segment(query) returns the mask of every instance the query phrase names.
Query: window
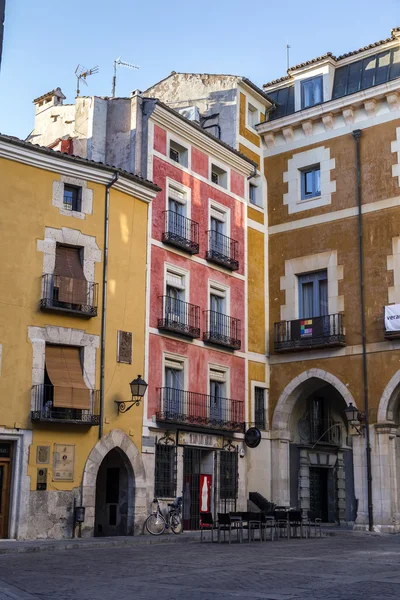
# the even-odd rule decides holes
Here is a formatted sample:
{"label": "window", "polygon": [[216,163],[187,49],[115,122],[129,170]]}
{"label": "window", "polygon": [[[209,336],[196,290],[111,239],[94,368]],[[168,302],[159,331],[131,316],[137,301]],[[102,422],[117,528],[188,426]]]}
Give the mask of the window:
{"label": "window", "polygon": [[169,195],[168,200],[168,233],[169,233],[180,238],[187,238],[187,220],[186,222],[187,212],[186,197],[184,193],[170,187],[168,191]]}
{"label": "window", "polygon": [[227,188],[227,172],[221,168],[216,165],[212,164],[211,167],[211,180],[213,183],[225,188]]}
{"label": "window", "polygon": [[276,91],[268,92],[268,96],[275,102],[275,106],[269,113],[269,120],[273,120],[294,113],[294,86],[290,86],[288,87],[282,88]]}
{"label": "window", "polygon": [[302,109],[310,107],[323,102],[323,90],[322,86],[323,80],[322,76],[318,76],[301,82],[301,107]]}
{"label": "window", "polygon": [[255,129],[255,125],[259,122],[258,111],[254,106],[249,103],[248,102],[247,117],[247,121],[249,126]]}
{"label": "window", "polygon": [[220,461],[220,496],[221,500],[236,499],[238,491],[238,463],[237,465],[238,456],[237,452],[223,451],[219,453]]}
{"label": "window", "polygon": [[226,371],[214,369],[210,369],[210,399],[209,414],[211,421],[217,424],[218,422],[227,421],[229,417],[227,414],[226,385]]}
{"label": "window", "polygon": [[261,430],[266,430],[265,400],[265,388],[255,387],[254,390],[254,398],[255,420],[255,427]]}
{"label": "window", "polygon": [[212,285],[210,288],[210,320],[209,327],[212,335],[227,335],[227,331],[226,314],[227,310],[226,305],[226,291]]}
{"label": "window", "polygon": [[174,272],[168,269],[166,275],[166,287],[165,310],[164,318],[169,321],[184,322],[185,314],[185,276]]}
{"label": "window", "polygon": [[257,205],[256,197],[257,187],[253,184],[249,184],[249,197],[250,203]]}
{"label": "window", "polygon": [[222,254],[227,255],[227,245],[226,228],[227,214],[222,210],[218,207],[214,206],[210,206],[210,250],[213,250]]}
{"label": "window", "polygon": [[188,149],[180,144],[176,142],[171,140],[170,142],[169,155],[170,159],[176,162],[185,167],[188,167]]}
{"label": "window", "polygon": [[305,200],[321,196],[320,183],[320,164],[312,167],[307,168],[300,171],[301,179],[301,200]]}
{"label": "window", "polygon": [[164,412],[168,414],[169,417],[176,417],[182,414],[184,407],[184,362],[174,359],[165,359],[165,383],[164,406]]}
{"label": "window", "polygon": [[156,444],[155,461],[155,496],[162,498],[172,498],[176,496],[176,446],[174,445]]}
{"label": "window", "polygon": [[299,318],[302,319],[324,316],[328,314],[328,289],[327,270],[301,275],[298,276],[299,306]]}
{"label": "window", "polygon": [[65,246],[57,244],[56,251],[55,265],[53,283],[53,299],[54,303],[63,304],[66,308],[75,309],[87,306],[90,302],[90,295],[87,282],[82,267],[80,253],[80,248],[76,247]]}
{"label": "window", "polygon": [[63,204],[63,208],[70,211],[81,212],[81,203],[82,189],[81,187],[64,184]]}

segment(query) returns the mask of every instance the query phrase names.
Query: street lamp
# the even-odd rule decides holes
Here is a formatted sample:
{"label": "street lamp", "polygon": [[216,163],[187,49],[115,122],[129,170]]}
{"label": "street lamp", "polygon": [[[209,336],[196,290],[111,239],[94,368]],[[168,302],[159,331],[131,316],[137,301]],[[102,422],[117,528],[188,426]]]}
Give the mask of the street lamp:
{"label": "street lamp", "polygon": [[119,401],[115,400],[115,402],[118,406],[118,412],[123,413],[129,411],[134,405],[139,406],[141,401],[145,394],[148,385],[142,378],[139,374],[138,377],[130,382],[130,387],[132,399],[128,401]]}
{"label": "street lamp", "polygon": [[344,411],[343,411],[345,415],[348,422],[349,422],[359,435],[363,435],[365,426],[364,422],[365,420],[365,414],[361,412],[350,402]]}

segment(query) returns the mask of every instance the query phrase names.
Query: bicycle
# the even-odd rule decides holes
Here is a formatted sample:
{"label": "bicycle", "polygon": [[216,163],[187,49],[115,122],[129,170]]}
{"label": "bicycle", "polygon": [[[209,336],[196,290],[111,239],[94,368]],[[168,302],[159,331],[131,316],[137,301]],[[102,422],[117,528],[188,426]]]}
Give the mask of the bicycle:
{"label": "bicycle", "polygon": [[154,498],[153,503],[156,503],[156,509],[152,514],[148,516],[145,522],[146,531],[152,535],[158,536],[162,534],[166,529],[170,528],[174,534],[180,534],[182,531],[182,520],[181,516],[182,504],[182,498],[180,497],[173,502],[168,504],[168,512],[167,516],[163,516],[158,498]]}

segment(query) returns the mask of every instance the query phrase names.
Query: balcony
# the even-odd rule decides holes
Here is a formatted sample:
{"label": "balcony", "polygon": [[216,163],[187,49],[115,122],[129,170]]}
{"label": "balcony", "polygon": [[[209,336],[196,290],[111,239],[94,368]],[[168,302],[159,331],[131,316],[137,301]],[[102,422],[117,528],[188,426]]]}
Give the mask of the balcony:
{"label": "balcony", "polygon": [[310,443],[313,444],[330,445],[340,447],[342,440],[342,430],[341,423],[335,422],[331,419],[320,419],[316,420],[310,419]]}
{"label": "balcony", "polygon": [[274,324],[274,348],[275,352],[284,352],[340,346],[346,346],[346,341],[344,331],[344,315],[340,314],[333,314],[320,317],[315,317],[307,319],[301,319],[290,321],[282,321]]}
{"label": "balcony", "polygon": [[42,297],[40,301],[40,310],[48,312],[61,312],[67,314],[73,314],[85,318],[89,318],[97,316],[98,283],[87,282],[85,279],[75,279],[68,277],[50,274],[46,274],[42,276]]}
{"label": "balcony", "polygon": [[161,296],[161,310],[162,318],[158,319],[158,329],[175,333],[192,338],[200,338],[200,307],[174,298],[169,296]]}
{"label": "balcony", "polygon": [[198,223],[181,215],[173,211],[169,210],[164,212],[165,222],[165,230],[162,234],[162,239],[163,243],[171,245],[187,252],[191,254],[195,254],[199,253],[199,227]]}
{"label": "balcony", "polygon": [[208,395],[172,388],[165,387],[159,389],[160,394],[159,399],[159,408],[156,414],[157,421],[159,421],[217,430],[225,430],[233,432],[244,432],[245,427],[244,408],[244,402],[225,398],[218,398]]}
{"label": "balcony", "polygon": [[206,319],[208,330],[203,333],[203,341],[212,344],[225,347],[234,350],[240,350],[241,346],[241,336],[240,332],[241,324],[240,320],[215,311],[205,311]]}
{"label": "balcony", "polygon": [[53,403],[54,393],[54,386],[44,384],[34,386],[32,387],[33,404],[33,409],[31,412],[31,419],[33,422],[52,423],[65,423],[90,427],[99,425],[100,421],[99,398],[99,390],[90,390],[91,402],[91,410],[85,410],[74,408],[54,407]]}
{"label": "balcony", "polygon": [[238,242],[214,230],[210,230],[207,232],[208,236],[208,250],[206,253],[206,259],[209,261],[222,266],[233,271],[239,270],[238,251]]}

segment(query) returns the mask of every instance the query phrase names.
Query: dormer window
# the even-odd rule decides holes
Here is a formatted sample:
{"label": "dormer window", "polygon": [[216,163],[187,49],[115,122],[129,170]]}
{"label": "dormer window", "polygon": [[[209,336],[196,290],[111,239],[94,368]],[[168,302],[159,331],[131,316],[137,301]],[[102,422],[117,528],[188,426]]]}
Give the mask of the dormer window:
{"label": "dormer window", "polygon": [[301,82],[301,108],[303,109],[319,104],[323,102],[323,90],[322,86],[323,80],[322,76],[318,76],[310,79],[305,80]]}

